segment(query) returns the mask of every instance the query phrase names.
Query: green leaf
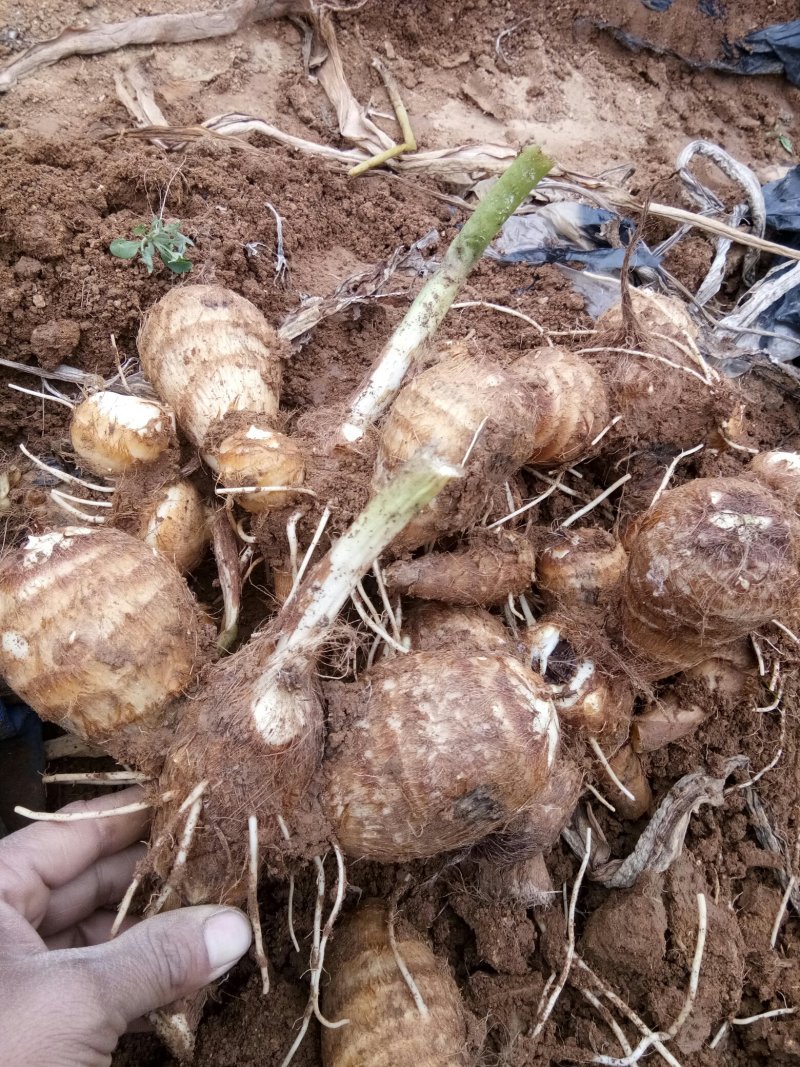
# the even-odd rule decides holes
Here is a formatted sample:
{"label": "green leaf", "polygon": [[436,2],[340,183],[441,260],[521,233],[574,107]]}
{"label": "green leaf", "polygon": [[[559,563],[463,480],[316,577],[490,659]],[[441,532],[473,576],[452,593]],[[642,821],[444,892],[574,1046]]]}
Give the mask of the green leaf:
{"label": "green leaf", "polygon": [[142,249],[141,258],[147,268],[148,274],[152,274],[154,266],[154,249],[153,244],[149,242],[144,242]]}
{"label": "green leaf", "polygon": [[109,246],[110,253],[117,258],[125,260],[129,260],[134,258],[140,250],[141,245],[139,241],[126,240],[120,238],[112,241]]}
{"label": "green leaf", "polygon": [[188,259],[180,258],[169,262],[165,262],[165,264],[170,271],[175,274],[181,274],[190,272],[194,266],[192,264]]}
{"label": "green leaf", "polygon": [[153,243],[165,263],[181,258],[181,254],[173,248],[171,244],[160,239],[156,239]]}
{"label": "green leaf", "polygon": [[141,237],[147,235],[149,231],[149,227],[145,223],[141,223],[136,225],[132,229],[132,233],[136,235]]}
{"label": "green leaf", "polygon": [[789,136],[785,134],[782,134],[777,138],[782,148],[790,155],[794,154],[793,142]]}

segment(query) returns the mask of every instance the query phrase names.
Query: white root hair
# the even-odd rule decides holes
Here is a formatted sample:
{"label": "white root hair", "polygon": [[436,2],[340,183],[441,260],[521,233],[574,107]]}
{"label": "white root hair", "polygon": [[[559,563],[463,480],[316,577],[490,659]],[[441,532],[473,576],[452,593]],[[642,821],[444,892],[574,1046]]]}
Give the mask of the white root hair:
{"label": "white root hair", "polygon": [[586,782],[585,786],[603,806],[613,813],[616,813],[616,808],[600,793],[598,789],[588,782]]}
{"label": "white root hair", "polygon": [[659,1033],[650,1032],[644,1035],[636,1048],[623,1058],[618,1058],[601,1055],[595,1056],[591,1062],[606,1067],[631,1067],[639,1061],[650,1048],[658,1042],[674,1039],[688,1018],[694,1005],[699,984],[699,977],[704,953],[707,929],[707,903],[704,893],[697,893],[698,917],[698,931],[688,987],[684,1003],[678,1016],[666,1031]]}
{"label": "white root hair", "polygon": [[461,461],[460,466],[465,467],[484,429],[489,417],[485,416],[481,421],[474,433],[470,443]]}
{"label": "white root hair", "polygon": [[20,443],[18,447],[25,456],[38,467],[46,472],[57,480],[67,483],[80,485],[89,490],[97,492],[110,493],[114,493],[116,489],[112,486],[106,486],[93,483],[84,480],[60,470],[47,464],[28,450],[24,444]]}
{"label": "white root hair", "polygon": [[291,602],[297,591],[308,566],[319,543],[331,514],[331,508],[326,506],[315,531],[308,549],[305,554],[301,563],[294,576],[293,584],[287,597],[284,603],[284,608]]}
{"label": "white root hair", "polygon": [[770,1010],[753,1016],[742,1018],[733,1018],[725,1021],[720,1027],[715,1035],[709,1043],[709,1049],[716,1049],[728,1032],[732,1025],[739,1026],[747,1026],[762,1020],[777,1017],[797,1014],[798,1007],[786,1007],[784,1008]]}
{"label": "white root hair", "polygon": [[782,703],[778,703],[777,708],[780,725],[780,730],[778,748],[772,760],[751,778],[743,783],[738,783],[725,790],[723,795],[726,796],[733,792],[745,789],[752,786],[773,769],[778,763],[782,759],[786,737],[786,714]]}
{"label": "white root hair", "polygon": [[149,911],[151,915],[158,914],[166,903],[172,893],[176,891],[177,881],[186,864],[203,805],[202,793],[207,783],[203,782],[192,792],[196,795],[189,807],[187,816],[177,855],[164,886]]}
{"label": "white root hair", "polygon": [[140,885],[140,879],[135,876],[129,885],[118,907],[116,915],[109,934],[109,940],[113,940],[118,934],[131,906],[134,897]]}
{"label": "white root hair", "polygon": [[659,1036],[652,1031],[629,1005],[619,997],[609,985],[595,973],[592,969],[577,953],[575,961],[579,969],[589,976],[606,998],[623,1015],[644,1035],[652,1038],[651,1043],[653,1048],[670,1067],[681,1067],[680,1063],[675,1057],[663,1044]]}
{"label": "white root hair", "polygon": [[772,928],[770,940],[770,948],[775,950],[781,926],[793,891],[797,883],[797,877],[793,874],[789,879],[777,913]]}
{"label": "white root hair", "polygon": [[412,975],[399,950],[396,939],[395,926],[397,907],[396,897],[392,902],[388,917],[387,930],[389,944],[397,966],[419,1013],[422,1018],[430,1018],[430,1012]]}
{"label": "white root hair", "polygon": [[764,1019],[796,1014],[799,1009],[796,1007],[786,1007],[775,1009],[758,1014],[753,1016],[741,1018],[733,1018],[730,1025],[741,1026],[747,1026]]}
{"label": "white root hair", "polygon": [[306,1034],[312,1017],[316,1017],[320,1024],[329,1029],[336,1029],[349,1024],[349,1019],[344,1019],[333,1022],[326,1019],[319,1008],[319,987],[324,964],[324,957],[327,943],[342,906],[346,885],[346,875],[343,852],[334,841],[333,846],[337,863],[337,890],[335,900],[328,918],[323,929],[321,922],[322,911],[324,903],[326,885],[323,860],[318,856],[313,858],[317,871],[317,892],[315,905],[314,922],[310,960],[310,993],[299,1031],[280,1067],[288,1067],[300,1046]]}
{"label": "white root hair", "polygon": [[50,394],[26,388],[9,382],[7,386],[9,389],[45,400],[48,400],[59,403],[72,410],[76,406],[74,402],[59,394]]}
{"label": "white root hair", "polygon": [[114,505],[109,501],[100,501],[74,495],[65,492],[61,490],[52,490],[51,493],[57,493],[60,498],[76,503],[83,504],[94,507],[98,507],[110,509]]}
{"label": "white root hair", "polygon": [[660,484],[650,503],[648,510],[652,509],[666,490],[669,483],[678,465],[683,459],[700,451],[706,446],[702,443],[688,450],[684,450],[674,457],[667,468]]}
{"label": "white root hair", "polygon": [[625,1055],[630,1056],[633,1050],[624,1032],[614,1018],[610,1011],[591,991],[581,988],[580,992],[584,998],[597,1012],[615,1036],[619,1043]]}
{"label": "white root hair", "polygon": [[96,525],[104,525],[106,520],[101,516],[91,514],[80,509],[69,503],[57,490],[53,489],[49,494],[52,501],[58,508],[66,513],[76,517],[87,524]]}
{"label": "white root hair", "polygon": [[634,476],[630,472],[620,478],[577,512],[574,513],[560,524],[560,528],[567,528],[590,512],[626,483]]}
{"label": "white root hair", "polygon": [[261,494],[266,493],[288,492],[312,496],[313,498],[317,496],[316,492],[307,487],[284,485],[276,486],[252,486],[215,488],[215,494],[219,496],[227,496]]}
{"label": "white root hair", "polygon": [[587,828],[586,832],[584,856],[573,885],[567,916],[567,948],[564,961],[556,983],[544,1006],[538,1014],[537,1022],[531,1035],[532,1042],[538,1038],[553,1010],[558,999],[561,994],[569,976],[575,954],[575,914],[579,892],[590,860],[592,832],[591,828]]}
{"label": "white root hair", "polygon": [[535,618],[526,597],[524,593],[519,595],[519,601],[527,626],[531,627],[535,625]]}
{"label": "white root hair", "polygon": [[297,524],[304,513],[304,509],[297,509],[289,518],[286,525],[287,541],[289,546],[290,558],[290,566],[293,580],[296,580],[298,571],[298,542],[296,530]]}
{"label": "white root hair", "polygon": [[660,355],[639,350],[611,347],[594,347],[596,348],[578,349],[575,353],[580,355],[593,353],[606,352],[631,356],[635,356],[656,361],[692,376],[707,386],[710,384],[699,372],[689,367],[683,366]]}
{"label": "white root hair", "polygon": [[[620,414],[613,417],[609,423],[601,430],[589,444],[589,448],[596,446],[611,429],[623,419],[623,415]],[[578,474],[577,477],[583,477],[582,475]],[[577,474],[577,472],[572,471],[570,472]]]}
{"label": "white root hair", "polygon": [[124,784],[141,784],[152,780],[151,776],[141,772],[131,771],[124,771],[63,773],[45,774],[41,779],[44,784],[60,783],[64,784],[81,783],[106,784],[113,786]]}
{"label": "white root hair", "polygon": [[549,332],[537,321],[528,315],[507,306],[480,300],[469,300],[452,304],[452,310],[457,310],[476,307],[484,308],[497,311],[517,318],[525,322],[534,327],[545,340],[548,345],[552,347],[552,341],[549,336]]}
{"label": "white root hair", "polygon": [[380,562],[376,559],[373,563],[373,572],[375,576],[385,613],[390,623],[394,637],[398,642],[402,643],[402,634],[398,620],[391,603],[386,586]]}
{"label": "white root hair", "polygon": [[750,639],[758,664],[759,674],[762,678],[766,673],[766,666],[764,656],[760,644],[754,635],[751,635]]}
{"label": "white root hair", "polygon": [[262,980],[262,995],[268,995],[270,988],[269,968],[268,959],[264,949],[262,925],[260,918],[258,896],[259,853],[258,844],[258,821],[256,815],[252,814],[248,817],[248,913],[254,933],[254,950],[256,961],[260,971]]}
{"label": "white root hair", "polygon": [[494,529],[517,517],[531,509],[549,497],[556,489],[561,487],[559,478],[556,483],[551,485],[545,492],[514,511],[488,525],[489,530]]}
{"label": "white root hair", "polygon": [[601,764],[612,782],[623,795],[632,801],[636,799],[634,795],[621,781],[614,771],[596,739],[594,738],[588,738],[588,744]]}
{"label": "white root hair", "polygon": [[[290,872],[289,877],[288,900],[287,908],[288,914],[288,928],[291,940],[295,951],[299,954],[300,948],[296,935],[294,927],[293,914],[293,909],[295,889],[295,879],[294,872]],[[283,837],[286,842],[290,842],[290,833],[287,825],[282,815],[277,813],[276,819],[280,830]]]}
{"label": "white root hair", "polygon": [[374,632],[378,637],[395,650],[405,655],[410,651],[390,634],[381,623],[367,613],[362,604],[362,600],[371,607],[373,616],[377,614],[363,589],[363,584],[359,581],[351,593],[350,598],[359,616],[368,628]]}
{"label": "white root hair", "polygon": [[84,821],[122,816],[148,810],[153,807],[153,803],[148,801],[141,801],[111,809],[104,809],[93,811],[65,812],[57,812],[35,811],[23,806],[18,806],[14,808],[15,813],[33,821],[50,822],[66,822]]}
{"label": "white root hair", "polygon": [[800,638],[791,629],[781,622],[776,619],[772,619],[771,623],[789,637],[793,641],[797,644],[800,644]]}

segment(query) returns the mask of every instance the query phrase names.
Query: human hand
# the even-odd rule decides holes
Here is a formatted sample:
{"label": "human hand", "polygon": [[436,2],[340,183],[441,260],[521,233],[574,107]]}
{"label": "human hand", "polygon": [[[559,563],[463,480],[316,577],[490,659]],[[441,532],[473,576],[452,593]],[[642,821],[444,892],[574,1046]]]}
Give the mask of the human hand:
{"label": "human hand", "polygon": [[[106,941],[116,914],[108,907],[121,899],[146,848],[138,842],[147,835],[147,811],[134,814],[72,822],[39,822],[0,840],[0,1064],[9,1067],[106,1067],[118,1040],[132,1022],[158,1008],[193,993],[224,974],[247,951],[251,938],[250,923],[240,911],[229,907],[202,906],[179,909],[144,920],[127,919],[115,940]],[[69,805],[64,811],[100,810],[127,805],[142,798],[140,789],[129,789],[105,798]]]}

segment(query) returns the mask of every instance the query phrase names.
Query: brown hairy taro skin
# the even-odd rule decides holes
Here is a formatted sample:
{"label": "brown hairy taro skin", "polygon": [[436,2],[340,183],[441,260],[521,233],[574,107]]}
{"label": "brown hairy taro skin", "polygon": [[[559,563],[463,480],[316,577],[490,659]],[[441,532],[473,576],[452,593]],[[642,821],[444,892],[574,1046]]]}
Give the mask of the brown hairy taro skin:
{"label": "brown hairy taro skin", "polygon": [[369,900],[337,928],[326,968],[331,977],[323,992],[323,1012],[329,1020],[349,1019],[349,1024],[335,1029],[322,1028],[322,1067],[469,1067],[474,1062],[468,1050],[469,1030],[466,1013],[457,986],[445,962],[438,959],[424,941],[401,930],[395,934],[398,952],[414,979],[428,1014],[422,1016],[400,971],[388,937],[388,914],[382,902]]}
{"label": "brown hairy taro skin", "polygon": [[615,586],[624,574],[627,566],[627,554],[621,544],[608,532],[599,528],[587,527],[573,530],[559,530],[548,534],[545,538],[537,559],[537,584],[546,606],[552,608],[561,605],[571,608],[598,604],[605,593]]}
{"label": "brown hairy taro skin", "polygon": [[[699,359],[697,340],[699,336],[698,328],[689,315],[682,301],[640,288],[628,290],[633,319],[630,323],[637,337],[630,340],[641,340],[647,352],[660,354],[682,365],[691,365]],[[627,326],[621,302],[613,306],[598,318],[596,325],[598,333],[596,343],[611,342],[619,343],[625,335]]]}
{"label": "brown hairy taro skin", "polygon": [[609,422],[609,407],[606,389],[597,371],[580,356],[562,348],[551,347],[531,350],[514,362],[509,372],[528,387],[531,422],[534,440],[527,462],[535,466],[571,463],[587,453],[593,440]]}
{"label": "brown hairy taro skin", "polygon": [[450,652],[419,652],[383,662],[352,684],[334,684],[327,689],[328,702],[345,710],[345,727],[333,740],[324,764],[323,806],[343,849],[350,857],[366,857],[382,862],[402,862],[467,847],[503,826],[543,791],[556,760],[559,740],[558,720],[541,678],[509,656]]}
{"label": "brown hairy taro skin", "polygon": [[395,469],[425,447],[447,463],[461,464],[471,444],[473,446],[462,478],[453,480],[404,530],[393,544],[399,550],[409,550],[432,541],[444,534],[468,530],[483,517],[494,489],[504,483],[528,459],[533,443],[524,387],[499,366],[487,360],[477,360],[460,349],[419,374],[401,389],[387,416],[382,429],[372,488],[383,487]]}
{"label": "brown hairy taro skin", "polygon": [[153,306],[146,315],[138,340],[142,368],[160,398],[170,404],[183,431],[196,447],[203,447],[207,435],[230,414],[248,412],[260,426],[271,428],[278,409],[282,371],[281,354],[283,347],[274,329],[250,301],[220,285],[182,285],[172,289]]}
{"label": "brown hairy taro skin", "polygon": [[292,831],[292,843],[302,850],[301,833],[294,834],[296,820],[323,757],[323,712],[320,694],[313,675],[314,655],[274,652],[274,640],[266,633],[205,672],[202,687],[187,701],[171,741],[158,784],[159,793],[173,793],[174,799],[158,808],[152,831],[150,861],[160,879],[167,880],[175,859],[175,814],[194,788],[205,782],[202,811],[185,869],[176,888],[182,902],[189,904],[216,902],[241,905],[247,891],[248,847],[248,817],[254,814],[258,823],[260,852],[263,864],[272,845],[285,848],[279,827],[279,816]]}
{"label": "brown hairy taro skin", "polygon": [[20,548],[8,554],[0,566],[0,672],[15,691],[41,716],[98,743],[112,740],[128,726],[135,735],[159,724],[166,704],[185,690],[203,664],[207,632],[199,611],[183,579],[169,562],[136,538],[117,529],[70,527],[30,538]]}
{"label": "brown hairy taro skin", "polygon": [[531,586],[534,575],[534,553],[530,542],[521,535],[500,530],[476,533],[468,545],[451,552],[430,552],[415,559],[395,561],[385,569],[384,576],[389,590],[425,600],[434,600],[457,605],[494,605],[504,603],[508,597],[525,591]]}
{"label": "brown hairy taro skin", "polygon": [[403,608],[403,629],[413,651],[429,651],[446,650],[464,652],[504,653],[509,655],[514,651],[511,633],[501,619],[482,608],[445,604],[434,601],[409,601]]}
{"label": "brown hairy taro skin", "polygon": [[734,478],[699,479],[668,492],[640,520],[630,546],[628,570],[621,585],[620,621],[623,640],[640,661],[636,666],[646,678],[659,679],[713,657],[716,650],[762,626],[794,605],[800,583],[800,542],[797,522],[774,493],[752,481]]}

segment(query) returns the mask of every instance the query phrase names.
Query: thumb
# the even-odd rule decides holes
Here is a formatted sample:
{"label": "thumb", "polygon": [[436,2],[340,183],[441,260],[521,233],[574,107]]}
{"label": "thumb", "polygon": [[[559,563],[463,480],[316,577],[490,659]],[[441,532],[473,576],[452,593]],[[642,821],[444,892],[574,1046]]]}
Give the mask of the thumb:
{"label": "thumb", "polygon": [[83,951],[83,957],[104,995],[105,1004],[110,1012],[118,1012],[126,1024],[163,1006],[197,991],[223,975],[245,954],[251,942],[251,926],[244,914],[236,909],[216,906],[196,906],[177,909],[142,921],[115,939]]}

